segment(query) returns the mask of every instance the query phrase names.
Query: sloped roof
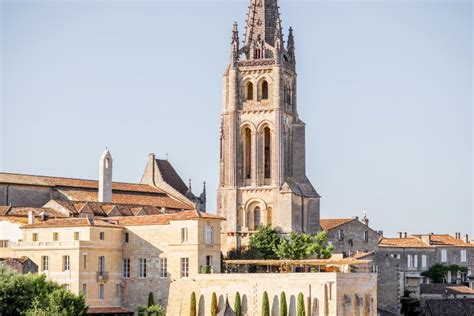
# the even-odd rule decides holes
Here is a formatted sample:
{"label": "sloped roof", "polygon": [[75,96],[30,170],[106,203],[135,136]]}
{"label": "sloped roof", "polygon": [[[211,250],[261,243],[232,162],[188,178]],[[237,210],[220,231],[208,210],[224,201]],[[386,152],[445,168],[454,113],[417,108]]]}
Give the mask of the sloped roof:
{"label": "sloped roof", "polygon": [[[113,191],[112,198],[112,203],[123,204],[130,204],[148,206],[163,207],[173,209],[183,209],[188,210],[193,208],[192,206],[163,193],[157,191],[153,193],[151,192],[144,192],[140,193],[136,192],[131,192]],[[80,189],[60,189],[59,192],[71,200],[80,201],[97,202],[98,198],[98,192],[96,191]]]}
{"label": "sloped roof", "polygon": [[53,219],[37,222],[33,224],[21,226],[24,228],[38,228],[61,227],[81,227],[85,226],[106,227],[140,226],[145,225],[168,225],[171,221],[201,219],[199,218],[208,219],[217,219],[222,220],[224,218],[207,213],[200,213],[196,211],[185,211],[168,214],[148,215],[143,216],[113,217],[101,219],[94,219],[92,220],[86,217],[75,218]]}
{"label": "sloped roof", "polygon": [[163,180],[177,191],[183,195],[186,195],[186,193],[189,189],[178,174],[174,168],[168,160],[156,159],[156,163],[158,167],[158,170]]}
{"label": "sloped roof", "polygon": [[390,238],[384,237],[380,239],[379,243],[379,247],[384,247],[405,248],[429,248],[430,246],[422,241],[418,238],[409,236],[411,237],[403,238]]}
{"label": "sloped roof", "polygon": [[421,295],[426,294],[437,294],[442,295],[446,294],[469,295],[474,295],[474,289],[472,289],[466,286],[462,285],[442,284],[437,284],[434,283],[430,284],[420,284],[420,293]]}
{"label": "sloped roof", "polygon": [[456,246],[471,247],[473,246],[469,244],[471,243],[467,243],[462,239],[455,238],[455,237],[448,234],[432,234],[430,240],[431,245],[436,246]]}
{"label": "sloped roof", "polygon": [[453,315],[460,316],[469,316],[474,315],[474,299],[434,299],[432,300],[426,300],[426,307],[429,311],[431,316],[449,316]]}
{"label": "sloped roof", "polygon": [[[56,177],[33,175],[19,174],[0,172],[0,183],[31,185],[54,187],[62,187],[85,188],[98,189],[98,181],[96,180],[79,179],[75,178]],[[137,184],[131,183],[113,182],[112,187],[113,190],[122,191],[141,192],[160,193],[164,193],[164,191],[146,184]]]}
{"label": "sloped roof", "polygon": [[51,219],[43,221],[38,221],[33,224],[24,225],[22,228],[39,228],[60,227],[81,227],[88,226],[103,227],[120,228],[120,226],[109,222],[104,220],[91,220],[88,218],[65,218],[61,219]]}
{"label": "sloped roof", "polygon": [[320,221],[320,225],[324,231],[328,231],[333,229],[337,227],[355,220],[357,219],[351,218],[335,218],[333,219],[321,219]]}

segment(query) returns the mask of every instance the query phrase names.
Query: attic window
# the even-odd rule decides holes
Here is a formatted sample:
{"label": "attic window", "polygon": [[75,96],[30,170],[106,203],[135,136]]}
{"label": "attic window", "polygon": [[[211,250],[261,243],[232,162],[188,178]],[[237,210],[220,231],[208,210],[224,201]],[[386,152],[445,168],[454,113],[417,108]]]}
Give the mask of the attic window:
{"label": "attic window", "polygon": [[105,240],[105,232],[100,232],[99,235],[100,240]]}

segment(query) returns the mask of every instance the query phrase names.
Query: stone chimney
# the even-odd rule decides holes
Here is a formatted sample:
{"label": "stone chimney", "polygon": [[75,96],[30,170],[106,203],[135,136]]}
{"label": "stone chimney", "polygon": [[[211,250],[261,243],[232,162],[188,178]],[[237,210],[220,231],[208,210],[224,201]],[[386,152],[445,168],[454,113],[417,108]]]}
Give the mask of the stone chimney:
{"label": "stone chimney", "polygon": [[461,239],[461,233],[457,232],[455,234],[455,238],[457,239]]}
{"label": "stone chimney", "polygon": [[422,242],[423,242],[428,245],[432,244],[431,243],[431,235],[433,234],[423,234],[425,235],[421,235],[421,238]]}
{"label": "stone chimney", "polygon": [[467,234],[465,234],[465,242],[468,243],[470,242],[469,235]]}
{"label": "stone chimney", "polygon": [[407,232],[404,232],[404,238],[407,238]]}
{"label": "stone chimney", "polygon": [[110,152],[107,148],[100,158],[99,173],[99,185],[98,200],[99,202],[110,203],[112,202],[112,176],[113,160]]}
{"label": "stone chimney", "polygon": [[400,240],[402,237],[403,239],[403,233],[402,232],[398,232]]}
{"label": "stone chimney", "polygon": [[28,223],[29,225],[34,224],[35,220],[35,218],[34,214],[32,210],[31,210],[29,211],[28,212]]}

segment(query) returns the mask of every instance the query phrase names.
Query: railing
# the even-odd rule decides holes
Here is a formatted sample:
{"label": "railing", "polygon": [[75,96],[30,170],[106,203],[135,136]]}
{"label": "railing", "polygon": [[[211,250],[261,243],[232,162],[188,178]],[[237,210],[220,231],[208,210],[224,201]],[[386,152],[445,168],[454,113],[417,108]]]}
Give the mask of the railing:
{"label": "railing", "polygon": [[17,242],[12,244],[11,247],[16,248],[21,248],[40,247],[64,247],[79,246],[80,242],[78,241],[54,241],[48,242],[50,241],[46,242]]}
{"label": "railing", "polygon": [[96,275],[97,282],[104,282],[108,281],[109,275],[109,273],[105,271],[98,271]]}

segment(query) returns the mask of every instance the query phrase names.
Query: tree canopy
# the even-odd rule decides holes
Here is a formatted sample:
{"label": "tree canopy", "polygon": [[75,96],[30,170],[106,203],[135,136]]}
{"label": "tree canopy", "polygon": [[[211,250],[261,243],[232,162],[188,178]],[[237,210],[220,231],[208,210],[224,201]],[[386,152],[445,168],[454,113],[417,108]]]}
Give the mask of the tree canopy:
{"label": "tree canopy", "polygon": [[0,265],[0,309],[4,315],[49,315],[53,314],[70,315],[86,315],[87,308],[84,296],[78,296],[70,292],[56,283],[46,280],[46,275],[18,274],[1,264]]}
{"label": "tree canopy", "polygon": [[275,250],[278,246],[280,244],[281,238],[276,230],[275,230],[269,225],[261,225],[256,233],[251,236],[249,243],[249,248],[255,251],[256,255],[261,259],[276,259],[278,258],[275,252]]}
{"label": "tree canopy", "polygon": [[451,271],[456,276],[458,272],[463,273],[467,273],[468,271],[467,267],[456,265],[455,264],[451,265],[447,265],[439,263],[437,263],[433,265],[427,270],[422,272],[420,276],[427,277],[434,283],[444,283],[445,279],[447,276],[448,271]]}

